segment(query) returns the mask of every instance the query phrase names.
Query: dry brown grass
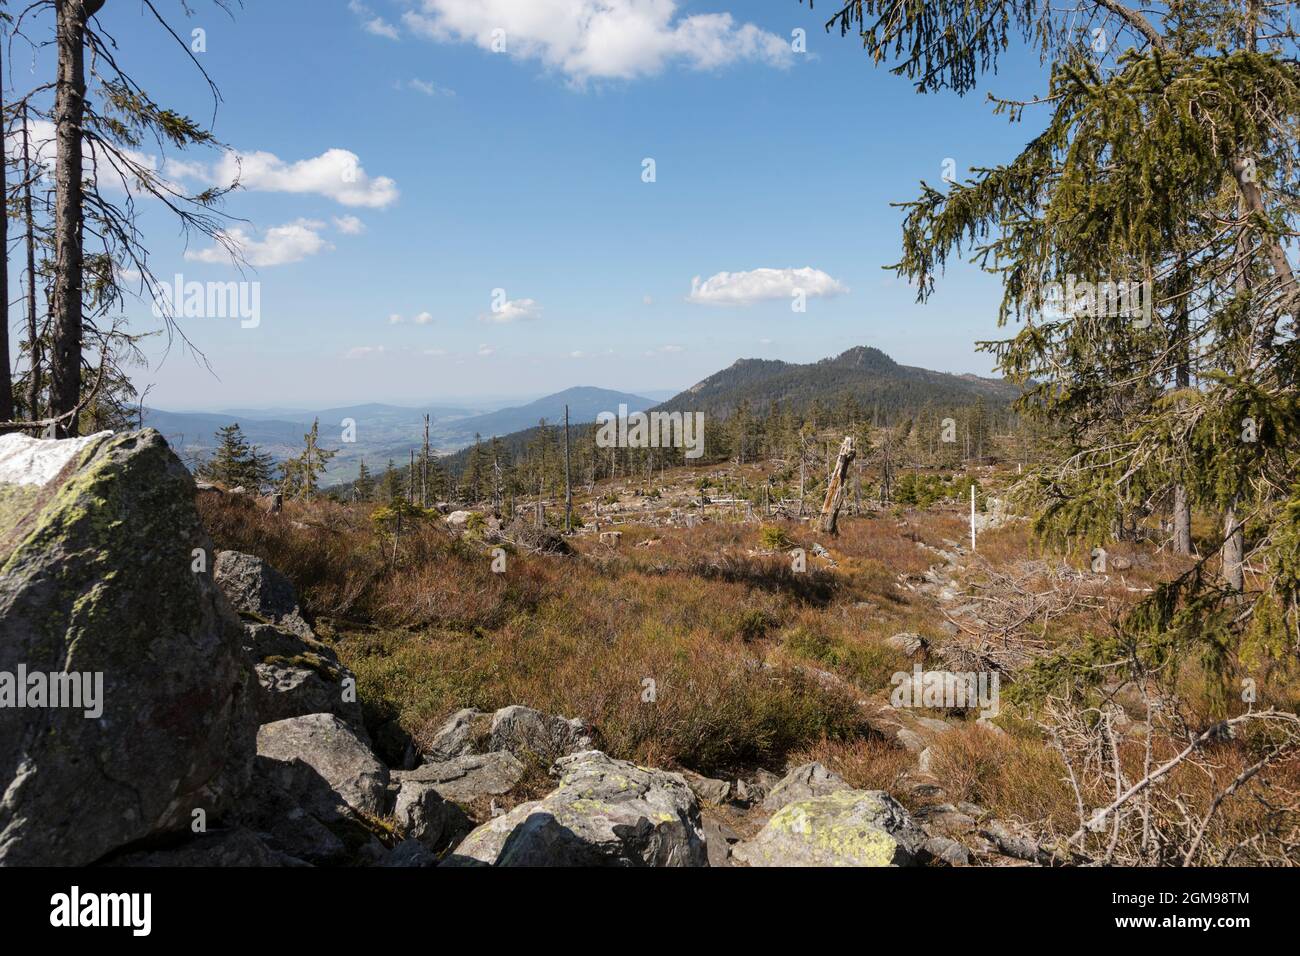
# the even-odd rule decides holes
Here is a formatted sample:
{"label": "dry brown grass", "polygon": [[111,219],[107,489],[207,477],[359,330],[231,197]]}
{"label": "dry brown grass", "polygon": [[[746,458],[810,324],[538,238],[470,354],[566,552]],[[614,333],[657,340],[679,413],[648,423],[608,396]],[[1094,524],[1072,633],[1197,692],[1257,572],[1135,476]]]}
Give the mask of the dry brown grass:
{"label": "dry brown grass", "polygon": [[[290,576],[305,610],[357,675],[369,723],[396,717],[423,743],[455,708],[523,704],[592,722],[601,747],[618,757],[724,775],[819,759],[856,786],[893,791],[914,757],[869,738],[852,698],[881,690],[910,662],[883,642],[903,629],[939,640],[940,616],[931,598],[896,587],[898,575],[918,575],[937,560],[925,547],[965,541],[965,516],[953,509],[847,518],[834,539],[795,521],[767,521],[808,552],[809,574],[793,574],[787,553],[761,554],[758,522],[712,521],[692,529],[625,525],[622,548],[609,548],[590,537],[573,539],[577,553],[569,557],[510,554],[507,574],[492,574],[489,546],[471,536],[458,540],[434,520],[407,530],[393,559],[390,542],[377,536],[365,506],[287,503],[283,515],[269,515],[247,497],[201,493],[200,512],[218,546],[258,554]],[[1007,738],[971,724],[959,724],[932,746],[932,770],[954,799],[981,803],[996,816],[1060,834],[1077,827],[1077,812],[1061,758],[1028,722],[1016,726]],[[1224,805],[1212,846],[1225,846],[1275,824],[1279,793],[1300,789],[1300,768],[1293,762],[1273,769]],[[1141,599],[1143,589],[1178,572],[1186,563],[1140,544],[1113,548],[1134,566],[1099,583],[1099,593],[1119,610]],[[1211,769],[1179,770],[1169,787],[1191,809],[1202,807],[1249,762],[1250,746],[1236,742],[1213,751]],[[999,568],[1042,557],[1021,523],[981,535],[978,556]],[[1078,612],[1052,621],[1053,645],[1106,626],[1096,613]],[[1195,722],[1213,718],[1213,701],[1199,697],[1194,663],[1185,677],[1185,710]],[[1261,703],[1295,701],[1294,682],[1261,683]],[[799,670],[808,666],[831,671],[849,683],[846,691],[829,690]],[[1139,742],[1121,747],[1126,772],[1137,773],[1144,753]],[[811,554],[814,542],[829,549],[834,566]],[[1088,798],[1104,804],[1107,793],[1097,789]],[[647,679],[654,682],[655,700],[646,700]],[[1159,752],[1175,745],[1162,737]]]}
{"label": "dry brown grass", "polygon": [[905,804],[912,800],[904,783],[904,775],[915,767],[915,756],[903,749],[875,738],[848,741],[822,740],[794,755],[791,760],[794,765],[817,760],[842,777],[854,788],[870,790],[884,790]]}
{"label": "dry brown grass", "polygon": [[942,781],[952,799],[972,802],[988,808],[997,818],[1019,821],[1049,821],[1064,827],[1075,819],[1074,802],[1065,779],[1065,767],[1058,755],[1040,740],[1028,735],[1003,735],[972,722],[958,725],[931,743],[930,771]]}

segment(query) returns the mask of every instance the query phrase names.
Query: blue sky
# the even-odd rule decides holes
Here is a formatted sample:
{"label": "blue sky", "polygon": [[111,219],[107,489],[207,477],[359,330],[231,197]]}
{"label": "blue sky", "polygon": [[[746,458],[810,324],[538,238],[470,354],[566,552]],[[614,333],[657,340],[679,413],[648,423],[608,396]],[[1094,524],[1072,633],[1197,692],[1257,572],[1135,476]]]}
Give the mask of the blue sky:
{"label": "blue sky", "polygon": [[[253,1],[231,19],[199,0],[195,18],[173,20],[183,37],[204,29],[207,50],[196,55],[223,91],[214,132],[243,158],[245,184],[225,205],[262,286],[258,327],[218,318],[181,319],[186,334],[208,357],[214,376],[177,348],[134,376],[155,407],[181,409],[534,396],[581,383],[631,391],[683,388],[744,356],[810,361],[859,345],[875,345],[905,364],[987,374],[992,364],[972,343],[996,335],[997,280],[968,266],[955,266],[926,306],[883,266],[898,259],[900,213],[888,204],[915,196],[921,178],[938,185],[946,158],[962,170],[1010,158],[1032,131],[993,116],[983,96],[917,95],[908,82],[868,63],[857,40],[821,29],[832,5],[810,10],[793,0],[365,0]],[[122,60],[159,101],[202,118],[212,110],[205,86],[185,57],[133,3],[109,4],[99,20],[120,42]],[[155,205],[143,217],[155,273],[204,282],[238,278],[238,272],[200,240],[185,251],[174,223]],[[229,160],[210,152],[170,157],[193,165],[175,170],[191,185],[229,171]],[[1038,74],[1037,63],[1010,63],[989,89],[1019,95]],[[142,302],[128,311],[137,330],[157,325]],[[810,292],[805,313],[791,311],[790,286]],[[506,52],[492,52],[492,22],[503,24]],[[788,48],[796,28],[807,30],[806,55]],[[642,181],[645,159],[655,162],[655,182]],[[584,9],[596,19],[570,19],[565,11]]]}

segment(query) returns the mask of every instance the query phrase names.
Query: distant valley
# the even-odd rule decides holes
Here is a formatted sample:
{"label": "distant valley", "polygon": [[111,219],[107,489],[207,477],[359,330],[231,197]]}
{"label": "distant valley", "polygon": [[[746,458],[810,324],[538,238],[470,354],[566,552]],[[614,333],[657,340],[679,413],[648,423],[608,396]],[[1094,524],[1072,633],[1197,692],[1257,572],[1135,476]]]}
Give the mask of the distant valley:
{"label": "distant valley", "polygon": [[[436,404],[423,407],[409,407],[374,403],[314,410],[293,408],[234,409],[211,412],[174,412],[145,407],[144,425],[158,429],[187,463],[194,464],[212,453],[217,429],[237,422],[246,438],[279,461],[302,452],[304,434],[318,418],[322,446],[339,450],[326,473],[327,484],[354,479],[363,459],[372,471],[381,470],[390,458],[400,465],[423,440],[424,416],[430,415],[430,442],[438,454],[449,454],[473,443],[476,435],[488,438],[528,429],[544,419],[549,423],[562,423],[566,404],[573,423],[591,423],[601,411],[616,410],[621,403],[633,410],[645,410],[656,403],[652,398],[581,385],[518,406],[498,408]],[[341,441],[346,419],[355,422],[355,442]]]}

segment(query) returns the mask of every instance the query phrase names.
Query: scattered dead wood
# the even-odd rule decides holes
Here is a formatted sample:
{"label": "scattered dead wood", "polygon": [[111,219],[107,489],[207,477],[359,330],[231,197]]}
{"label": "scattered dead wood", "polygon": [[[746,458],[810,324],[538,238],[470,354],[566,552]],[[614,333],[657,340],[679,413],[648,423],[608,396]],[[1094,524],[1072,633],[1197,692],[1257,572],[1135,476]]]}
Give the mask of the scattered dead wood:
{"label": "scattered dead wood", "polygon": [[1046,636],[1053,622],[1081,611],[1104,613],[1112,611],[1111,601],[1094,593],[1099,579],[1064,565],[1054,567],[1040,561],[1023,563],[1006,571],[993,568],[988,562],[980,559],[979,576],[966,582],[966,603],[955,609],[942,609],[943,616],[959,631],[950,642],[950,654],[968,653],[977,661],[1003,671],[1013,672],[1027,666],[1050,648]]}
{"label": "scattered dead wood", "polygon": [[836,534],[839,514],[843,504],[849,468],[856,455],[853,437],[846,436],[841,445],[836,462],[830,474],[826,497],[819,520],[819,529],[825,533]]}

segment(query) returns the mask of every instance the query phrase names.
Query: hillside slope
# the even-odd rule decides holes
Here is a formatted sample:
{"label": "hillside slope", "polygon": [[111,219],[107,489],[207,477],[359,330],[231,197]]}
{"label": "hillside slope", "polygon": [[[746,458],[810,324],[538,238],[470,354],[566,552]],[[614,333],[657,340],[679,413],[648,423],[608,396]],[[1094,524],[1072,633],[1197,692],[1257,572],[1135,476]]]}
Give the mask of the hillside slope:
{"label": "hillside slope", "polygon": [[669,411],[702,411],[711,416],[725,417],[744,401],[759,412],[775,401],[785,410],[803,411],[815,401],[834,406],[851,397],[864,409],[878,408],[884,417],[900,411],[912,411],[926,404],[945,405],[969,405],[981,399],[994,406],[1009,403],[1020,393],[1017,387],[1003,380],[953,374],[900,365],[880,350],[870,347],[854,347],[835,357],[801,365],[777,360],[741,359],[657,407]]}
{"label": "hillside slope", "polygon": [[611,390],[587,386],[577,386],[542,398],[528,404],[471,417],[455,422],[449,432],[461,438],[472,440],[475,434],[488,438],[533,428],[544,418],[549,424],[562,423],[567,404],[571,423],[592,423],[602,411],[617,413],[620,405],[626,405],[630,411],[640,411],[651,407],[655,402],[644,397]]}

